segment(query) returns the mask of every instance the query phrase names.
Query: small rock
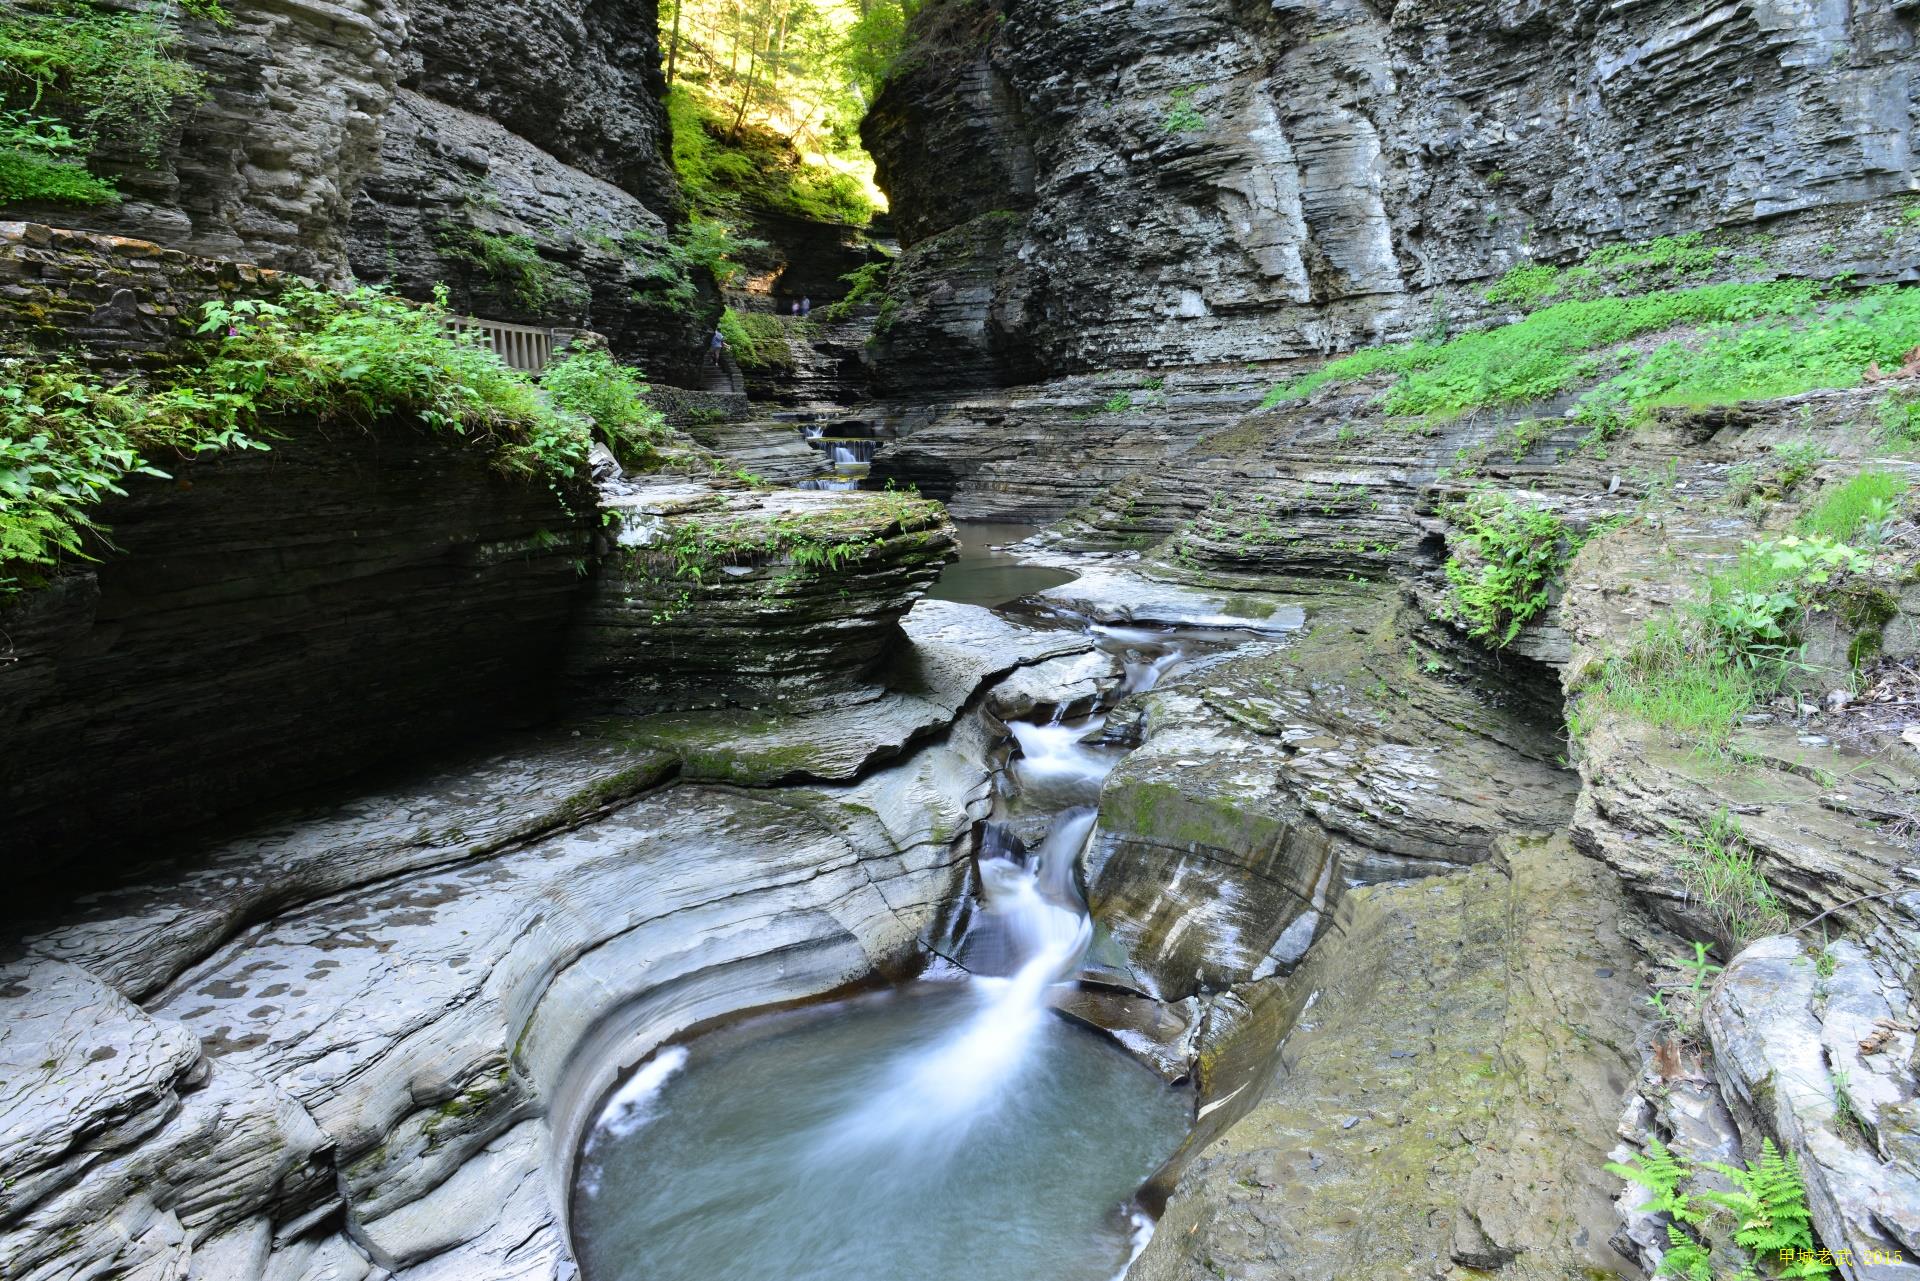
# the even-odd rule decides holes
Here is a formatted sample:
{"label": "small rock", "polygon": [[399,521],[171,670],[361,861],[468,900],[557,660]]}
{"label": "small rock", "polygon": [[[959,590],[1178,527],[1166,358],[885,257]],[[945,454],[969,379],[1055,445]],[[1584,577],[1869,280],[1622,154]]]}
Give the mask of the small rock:
{"label": "small rock", "polygon": [[1340,1125],[1343,1130],[1349,1130],[1358,1125],[1361,1119],[1359,1116],[1349,1116],[1344,1118],[1340,1121]]}
{"label": "small rock", "polygon": [[1849,705],[1853,700],[1853,695],[1848,691],[1841,689],[1836,689],[1829,692],[1824,699],[1824,705],[1829,712],[1839,711]]}

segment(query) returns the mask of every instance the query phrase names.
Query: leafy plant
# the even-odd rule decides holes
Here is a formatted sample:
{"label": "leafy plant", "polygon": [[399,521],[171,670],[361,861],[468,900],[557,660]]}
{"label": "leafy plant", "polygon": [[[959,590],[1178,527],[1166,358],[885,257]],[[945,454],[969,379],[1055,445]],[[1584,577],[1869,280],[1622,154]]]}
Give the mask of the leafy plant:
{"label": "leafy plant", "polygon": [[112,145],[153,164],[181,103],[196,101],[205,93],[205,77],[173,56],[181,34],[166,8],[157,4],[134,10],[115,10],[73,0],[43,0],[9,7],[0,17],[0,100],[8,109],[35,111],[49,105],[91,152],[99,145]]}
{"label": "leafy plant", "polygon": [[1805,1187],[1795,1155],[1779,1152],[1770,1138],[1763,1139],[1760,1162],[1740,1168],[1716,1162],[1711,1166],[1736,1184],[1735,1192],[1703,1190],[1699,1198],[1732,1213],[1736,1221],[1734,1240],[1757,1256],[1793,1259],[1777,1275],[1798,1278],[1823,1276],[1832,1272],[1832,1264],[1806,1258],[1815,1246]]}
{"label": "leafy plant", "polygon": [[1467,555],[1451,555],[1443,568],[1451,588],[1448,603],[1452,615],[1465,621],[1470,635],[1498,649],[1512,643],[1524,626],[1548,607],[1552,590],[1567,560],[1566,529],[1563,520],[1550,510],[1517,501],[1493,490],[1481,489],[1446,510],[1447,519],[1460,531],[1459,543]]}
{"label": "leafy plant", "polygon": [[120,197],[114,184],[90,174],[81,162],[89,149],[84,141],[73,136],[66,125],[51,117],[37,115],[22,109],[0,110],[0,205],[36,201],[90,205],[117,203]]}
{"label": "leafy plant", "polygon": [[1191,85],[1173,90],[1169,95],[1167,108],[1162,120],[1162,127],[1168,133],[1181,134],[1203,130],[1209,125],[1206,118],[1194,105],[1193,100],[1201,86]]}
{"label": "leafy plant", "polygon": [[1648,1190],[1651,1198],[1638,1208],[1641,1212],[1668,1215],[1678,1223],[1697,1224],[1705,1222],[1706,1212],[1694,1206],[1690,1197],[1680,1186],[1692,1176],[1692,1167],[1682,1158],[1669,1149],[1657,1138],[1649,1138],[1647,1152],[1632,1154],[1625,1163],[1608,1162],[1605,1169]]}
{"label": "leafy plant", "polygon": [[652,460],[656,447],[667,435],[663,416],[644,401],[649,387],[637,370],[619,363],[603,348],[595,346],[572,352],[547,367],[541,374],[540,383],[557,409],[590,421],[619,460],[630,468],[643,468]]}
{"label": "leafy plant", "polygon": [[1666,1229],[1669,1245],[1662,1257],[1656,1275],[1677,1277],[1687,1281],[1713,1281],[1710,1252],[1708,1248],[1673,1224],[1668,1224]]}
{"label": "leafy plant", "polygon": [[892,260],[870,262],[840,277],[840,281],[848,285],[848,291],[841,299],[820,309],[821,317],[830,322],[838,322],[847,319],[860,307],[877,298],[884,297],[887,283],[893,266]]}

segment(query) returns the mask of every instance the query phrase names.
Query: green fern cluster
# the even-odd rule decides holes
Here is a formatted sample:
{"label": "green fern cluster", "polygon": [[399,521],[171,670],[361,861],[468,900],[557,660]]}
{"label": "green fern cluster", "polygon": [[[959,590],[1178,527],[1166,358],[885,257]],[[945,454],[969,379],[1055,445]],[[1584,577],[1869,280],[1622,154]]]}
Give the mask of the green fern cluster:
{"label": "green fern cluster", "polygon": [[1815,1244],[1805,1186],[1795,1155],[1778,1151],[1771,1139],[1763,1139],[1760,1161],[1742,1168],[1713,1161],[1708,1166],[1734,1183],[1737,1191],[1687,1190],[1696,1170],[1657,1139],[1650,1139],[1646,1153],[1633,1155],[1626,1163],[1608,1163],[1605,1169],[1646,1189],[1652,1194],[1639,1210],[1668,1216],[1668,1247],[1656,1274],[1691,1281],[1713,1281],[1711,1249],[1698,1233],[1716,1209],[1731,1215],[1735,1222],[1733,1240],[1754,1258],[1741,1269],[1741,1278],[1758,1277],[1755,1264],[1765,1264],[1775,1278],[1818,1278],[1831,1274],[1833,1267],[1810,1256]]}
{"label": "green fern cluster", "polygon": [[1443,567],[1451,589],[1443,612],[1464,621],[1471,636],[1494,648],[1506,647],[1518,636],[1523,627],[1549,606],[1552,590],[1569,558],[1567,532],[1563,519],[1549,510],[1516,501],[1495,491],[1483,489],[1448,507],[1446,515],[1471,557],[1451,556]]}

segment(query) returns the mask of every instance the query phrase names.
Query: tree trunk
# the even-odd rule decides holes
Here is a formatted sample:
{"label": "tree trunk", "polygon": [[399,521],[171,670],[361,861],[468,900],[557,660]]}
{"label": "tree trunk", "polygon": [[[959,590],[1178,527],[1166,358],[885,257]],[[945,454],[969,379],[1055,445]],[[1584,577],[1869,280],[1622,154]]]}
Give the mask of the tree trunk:
{"label": "tree trunk", "polygon": [[681,23],[685,0],[675,0],[675,8],[666,68],[666,82],[670,89],[675,80],[678,47],[680,37]]}

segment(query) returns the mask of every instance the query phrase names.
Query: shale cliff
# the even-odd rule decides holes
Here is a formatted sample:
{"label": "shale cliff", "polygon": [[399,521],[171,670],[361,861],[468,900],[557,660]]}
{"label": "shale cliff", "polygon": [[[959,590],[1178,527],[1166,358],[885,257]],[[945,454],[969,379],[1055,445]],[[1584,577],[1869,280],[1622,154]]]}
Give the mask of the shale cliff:
{"label": "shale cliff", "polygon": [[420,0],[355,0],[339,5],[298,1],[268,6],[237,5],[230,26],[182,15],[181,60],[208,79],[205,99],[186,105],[153,165],[129,159],[113,168],[126,199],[114,207],[16,206],[7,212],[55,225],[116,232],[209,257],[240,260],[329,280],[352,276],[423,298],[444,281],[456,308],[495,319],[593,328],[656,376],[692,378],[704,327],[719,308],[710,281],[688,275],[665,249],[684,214],[669,163],[655,5],[649,0],[591,0],[485,9]]}
{"label": "shale cliff", "polygon": [[1707,6],[1664,0],[1636,4],[1303,0],[1255,5],[1206,0],[1070,5],[979,2],[928,6],[909,52],[863,128],[906,245],[893,311],[876,344],[877,368],[894,391],[953,389],[1091,369],[1273,360],[1443,331],[1484,311],[1475,286],[1522,262],[1572,262],[1597,245],[1715,227],[1760,228],[1823,275],[1889,276],[1875,250],[1881,222],[1855,203],[1913,189],[1913,10],[1890,0],[1815,6],[1754,0]]}

